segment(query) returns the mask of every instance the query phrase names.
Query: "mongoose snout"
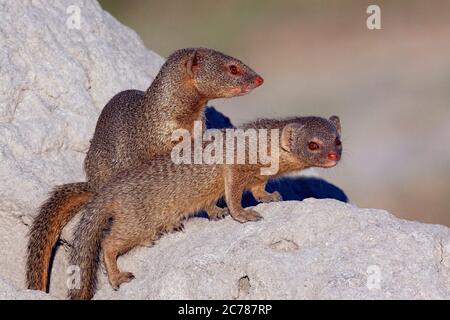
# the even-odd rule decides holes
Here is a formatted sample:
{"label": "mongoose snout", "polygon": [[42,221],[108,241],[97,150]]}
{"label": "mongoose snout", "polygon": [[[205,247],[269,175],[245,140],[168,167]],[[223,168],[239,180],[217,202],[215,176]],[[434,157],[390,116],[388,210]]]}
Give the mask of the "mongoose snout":
{"label": "mongoose snout", "polygon": [[263,84],[264,80],[262,77],[258,76],[256,77],[255,78],[254,82],[256,86],[261,86],[259,85]]}
{"label": "mongoose snout", "polygon": [[244,84],[241,88],[237,88],[236,91],[236,95],[244,95],[248,93],[255,88],[263,84],[264,80],[261,76],[257,75],[256,75],[253,80],[254,81],[249,83],[245,85]]}

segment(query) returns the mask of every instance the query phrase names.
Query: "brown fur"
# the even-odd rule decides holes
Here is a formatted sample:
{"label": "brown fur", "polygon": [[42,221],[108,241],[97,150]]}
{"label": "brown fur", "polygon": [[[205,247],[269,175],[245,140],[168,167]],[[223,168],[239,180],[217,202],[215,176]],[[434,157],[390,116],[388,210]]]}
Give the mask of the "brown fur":
{"label": "brown fur", "polygon": [[[116,260],[118,256],[139,245],[149,246],[163,234],[177,228],[188,215],[205,208],[214,220],[224,214],[226,209],[220,209],[215,206],[217,200],[224,195],[231,217],[240,222],[261,220],[260,214],[252,209],[243,209],[241,205],[242,194],[245,189],[250,189],[258,200],[266,202],[282,200],[278,193],[269,193],[265,191],[265,185],[268,179],[290,172],[314,166],[328,167],[336,164],[340,157],[342,148],[340,144],[337,118],[330,120],[314,117],[279,120],[260,120],[243,126],[243,128],[277,128],[282,131],[280,146],[280,170],[275,176],[265,176],[260,174],[261,164],[217,164],[213,165],[201,164],[174,164],[170,157],[160,157],[118,175],[102,188],[82,210],[83,215],[74,235],[74,248],[70,257],[71,264],[79,266],[81,271],[81,288],[70,290],[69,295],[72,299],[84,299],[91,298],[95,292],[96,276],[100,252],[103,250],[103,257],[109,280],[113,288],[117,289],[120,285],[133,279],[133,274],[119,271]],[[319,141],[322,145],[321,149],[313,152],[307,149],[310,140]],[[337,160],[331,163],[327,158],[328,152],[335,152],[338,156]]]}
{"label": "brown fur", "polygon": [[47,291],[48,287],[48,268],[51,258],[52,248],[58,239],[62,229],[78,211],[91,197],[93,193],[88,189],[86,183],[74,183],[56,187],[51,194],[49,199],[41,207],[38,215],[33,222],[29,235],[31,240],[28,245],[27,276],[27,285],[29,289]]}
{"label": "brown fur", "polygon": [[[27,270],[27,288],[47,291],[47,277],[51,252],[64,226],[78,211],[81,206],[87,202],[91,195],[115,175],[122,171],[139,165],[152,158],[169,153],[172,147],[171,136],[174,129],[184,128],[191,131],[194,120],[200,120],[205,106],[208,100],[245,94],[262,83],[262,78],[239,60],[214,50],[202,48],[180,49],[169,57],[147,91],[129,90],[121,92],[111,99],[101,113],[85,161],[87,183],[69,184],[58,187],[40,209],[31,229],[28,247]],[[236,65],[241,73],[237,75],[230,74],[230,65]]]}

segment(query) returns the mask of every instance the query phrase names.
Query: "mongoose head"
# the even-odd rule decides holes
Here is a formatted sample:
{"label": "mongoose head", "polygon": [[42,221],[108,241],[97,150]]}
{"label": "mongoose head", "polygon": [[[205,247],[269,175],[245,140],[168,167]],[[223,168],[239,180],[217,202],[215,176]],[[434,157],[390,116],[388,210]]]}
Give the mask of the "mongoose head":
{"label": "mongoose head", "polygon": [[203,97],[210,99],[232,97],[246,94],[263,83],[264,79],[240,60],[211,49],[201,48],[195,48],[191,49],[182,49],[174,53],[174,55],[182,53],[187,57],[184,63],[189,81]]}
{"label": "mongoose head", "polygon": [[333,116],[328,119],[317,117],[307,117],[301,118],[301,121],[289,124],[283,128],[281,139],[281,148],[285,151],[289,152],[295,158],[309,167],[322,167],[327,168],[335,166],[339,162],[342,153],[341,132],[340,120],[337,116]]}

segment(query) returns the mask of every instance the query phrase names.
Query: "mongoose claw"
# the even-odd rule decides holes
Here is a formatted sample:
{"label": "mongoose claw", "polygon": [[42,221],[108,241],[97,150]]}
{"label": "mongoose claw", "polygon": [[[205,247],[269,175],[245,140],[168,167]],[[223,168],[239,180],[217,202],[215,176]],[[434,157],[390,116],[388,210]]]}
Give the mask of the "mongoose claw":
{"label": "mongoose claw", "polygon": [[257,201],[265,203],[282,201],[283,199],[280,193],[276,191],[272,192],[274,193],[267,193],[262,196],[256,197],[255,197]]}
{"label": "mongoose claw", "polygon": [[120,286],[124,283],[130,282],[131,280],[135,279],[135,277],[132,273],[128,272],[120,272],[111,280],[111,284],[114,290],[118,290]]}
{"label": "mongoose claw", "polygon": [[233,219],[241,223],[244,223],[248,221],[257,221],[263,219],[263,218],[259,213],[254,210],[250,209],[246,209],[248,210],[243,210],[238,213],[232,214]]}
{"label": "mongoose claw", "polygon": [[207,211],[209,220],[211,220],[215,221],[220,220],[226,217],[229,213],[229,209],[225,207],[226,208],[221,208],[217,207],[217,209]]}
{"label": "mongoose claw", "polygon": [[184,224],[185,223],[181,222],[180,223],[173,227],[172,232],[177,232],[184,231]]}

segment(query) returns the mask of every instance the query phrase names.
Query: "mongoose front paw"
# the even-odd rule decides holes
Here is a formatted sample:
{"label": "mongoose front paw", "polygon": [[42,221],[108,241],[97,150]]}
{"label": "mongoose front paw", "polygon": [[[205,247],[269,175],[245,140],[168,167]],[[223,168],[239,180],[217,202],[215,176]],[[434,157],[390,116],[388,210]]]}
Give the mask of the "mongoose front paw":
{"label": "mongoose front paw", "polygon": [[129,282],[135,278],[135,277],[132,273],[128,272],[120,272],[110,280],[112,286],[114,290],[118,290],[120,286],[124,283],[125,283]]}
{"label": "mongoose front paw", "polygon": [[209,220],[213,220],[216,221],[222,219],[229,214],[229,210],[227,207],[223,208],[218,207],[213,210],[211,210],[207,211],[209,219]]}
{"label": "mongoose front paw", "polygon": [[267,203],[272,202],[276,202],[281,201],[283,200],[281,194],[278,192],[276,191],[272,193],[266,193],[263,195],[259,196],[255,196],[255,199],[259,202]]}
{"label": "mongoose front paw", "polygon": [[241,223],[243,223],[249,221],[257,221],[263,219],[263,218],[259,213],[254,210],[250,209],[246,209],[248,210],[243,210],[236,213],[232,214],[233,219]]}

